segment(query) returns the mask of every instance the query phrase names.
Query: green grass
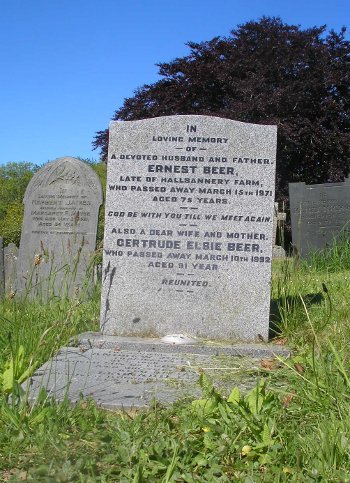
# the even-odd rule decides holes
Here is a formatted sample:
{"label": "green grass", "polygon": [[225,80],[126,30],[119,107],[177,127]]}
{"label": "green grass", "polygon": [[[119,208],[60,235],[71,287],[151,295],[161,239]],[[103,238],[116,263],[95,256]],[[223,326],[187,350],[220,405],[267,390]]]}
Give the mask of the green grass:
{"label": "green grass", "polygon": [[325,254],[314,254],[306,261],[294,259],[274,262],[272,292],[272,315],[276,334],[280,340],[285,339],[294,351],[293,358],[271,361],[271,369],[261,367],[256,370],[256,388],[243,396],[235,387],[228,398],[223,397],[212,385],[204,373],[201,378],[203,398],[190,404],[181,401],[168,409],[155,404],[151,410],[113,412],[100,409],[91,401],[82,401],[73,407],[66,401],[60,404],[47,401],[45,394],[35,406],[28,406],[18,384],[28,368],[33,370],[78,332],[98,329],[99,307],[98,293],[86,303],[52,300],[49,304],[19,303],[9,299],[3,303],[0,330],[0,371],[3,390],[0,402],[0,480],[6,481],[85,482],[186,482],[241,481],[350,482],[350,369],[349,365],[350,309],[350,254],[346,247],[335,246]]}
{"label": "green grass", "polygon": [[95,290],[89,300],[82,303],[79,299],[72,300],[53,298],[45,304],[33,301],[18,301],[14,299],[5,299],[0,305],[0,369],[11,355],[17,353],[20,346],[24,347],[26,364],[40,365],[63,345],[67,344],[71,337],[87,330],[99,330],[99,291]]}

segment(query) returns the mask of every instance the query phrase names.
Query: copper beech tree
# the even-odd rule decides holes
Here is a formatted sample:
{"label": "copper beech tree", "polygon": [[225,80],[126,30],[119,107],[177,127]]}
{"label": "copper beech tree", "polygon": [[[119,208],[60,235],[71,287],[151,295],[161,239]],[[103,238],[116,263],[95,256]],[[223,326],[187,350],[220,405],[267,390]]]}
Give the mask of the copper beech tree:
{"label": "copper beech tree", "polygon": [[[284,24],[280,18],[264,17],[258,21],[252,21],[238,27],[227,37],[216,37],[209,41],[199,43],[189,42],[190,54],[167,63],[158,64],[161,79],[153,84],[143,86],[135,91],[134,96],[125,100],[123,106],[114,113],[113,120],[135,120],[159,116],[182,114],[201,114],[217,116],[247,122],[266,124],[276,124],[278,129],[277,176],[277,200],[286,199],[289,181],[302,181],[313,183],[342,180],[350,171],[350,45],[345,27],[338,33],[333,31],[327,32],[325,26],[303,29],[299,26]],[[100,149],[102,159],[107,160],[108,130],[97,132],[92,146]]]}

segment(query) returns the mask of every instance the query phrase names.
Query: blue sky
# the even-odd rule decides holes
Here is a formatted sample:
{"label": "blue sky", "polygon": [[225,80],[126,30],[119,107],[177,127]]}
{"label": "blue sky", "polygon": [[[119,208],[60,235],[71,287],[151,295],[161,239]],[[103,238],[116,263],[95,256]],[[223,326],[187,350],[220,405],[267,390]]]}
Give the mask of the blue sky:
{"label": "blue sky", "polygon": [[105,129],[115,110],[122,105],[124,98],[131,96],[137,87],[158,80],[156,62],[168,61],[188,53],[185,42],[209,40],[217,35],[226,36],[239,24],[258,19],[264,15],[281,17],[285,23],[299,24],[304,28],[326,24],[336,30],[350,24],[350,0],[91,0],[0,0],[0,56],[1,64],[0,87],[0,164],[25,161],[40,165],[61,156],[76,156],[98,160],[98,151],[92,151],[91,143],[96,131]]}

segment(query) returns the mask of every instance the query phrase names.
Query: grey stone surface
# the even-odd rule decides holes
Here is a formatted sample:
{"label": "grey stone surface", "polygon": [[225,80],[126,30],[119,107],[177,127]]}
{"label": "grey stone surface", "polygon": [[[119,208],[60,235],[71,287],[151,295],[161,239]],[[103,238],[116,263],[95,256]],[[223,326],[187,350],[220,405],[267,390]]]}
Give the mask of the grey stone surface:
{"label": "grey stone surface", "polygon": [[280,259],[286,257],[286,253],[283,247],[276,244],[277,236],[277,232],[284,229],[284,224],[286,220],[286,213],[283,211],[279,211],[279,203],[276,202],[274,205],[273,231],[273,235],[272,258],[275,259]]}
{"label": "grey stone surface", "polygon": [[284,248],[278,245],[273,245],[272,250],[272,258],[275,259],[284,259],[286,256],[286,252]]}
{"label": "grey stone surface", "polygon": [[24,199],[25,208],[18,262],[18,283],[20,292],[25,292],[29,290],[31,294],[41,294],[45,297],[52,292],[58,295],[67,294],[71,296],[81,291],[86,279],[86,272],[95,248],[98,214],[103,197],[99,179],[95,172],[85,163],[77,159],[69,157],[63,157],[47,164],[34,175],[27,188]]}
{"label": "grey stone surface", "polygon": [[3,243],[3,239],[4,238],[0,237],[0,298],[2,298],[4,296],[5,292],[5,280],[4,261],[4,254]]}
{"label": "grey stone surface", "polygon": [[176,333],[213,339],[254,340],[261,334],[267,340],[268,330],[273,224],[276,139],[276,127],[242,123],[230,120],[205,116],[173,116],[129,122],[111,122],[110,129],[106,207],[101,324],[103,333],[112,335],[159,336]]}
{"label": "grey stone surface", "polygon": [[273,230],[273,245],[276,245],[277,233],[278,230],[283,229],[283,224],[285,223],[286,219],[286,213],[282,211],[283,212],[279,211],[279,203],[276,202],[274,205],[274,209]]}
{"label": "grey stone surface", "polygon": [[[61,401],[66,395],[74,404],[80,397],[93,399],[104,408],[133,407],[149,407],[154,399],[166,405],[184,397],[193,398],[202,395],[198,383],[199,375],[204,372],[213,380],[215,385],[225,396],[236,386],[245,391],[254,386],[259,378],[259,361],[257,357],[270,357],[274,354],[285,356],[289,354],[288,349],[269,345],[249,345],[233,348],[230,353],[230,347],[217,345],[212,347],[208,344],[188,346],[173,346],[154,339],[143,339],[103,337],[97,334],[89,333],[81,335],[79,346],[62,348],[58,355],[42,366],[27,382],[24,386],[27,390],[31,401],[35,400],[41,388],[45,388],[49,396]],[[244,353],[251,357],[242,357]]]}
{"label": "grey stone surface", "polygon": [[330,183],[310,185],[303,183],[289,183],[290,210],[291,214],[292,236],[293,244],[296,248],[301,256],[305,257],[311,252],[323,248],[333,243],[334,239],[340,236],[344,236],[349,237],[350,209],[350,178],[348,178],[342,183]]}
{"label": "grey stone surface", "polygon": [[13,243],[11,243],[4,248],[4,256],[5,278],[5,292],[7,296],[12,296],[16,291],[17,264],[18,256],[18,247]]}

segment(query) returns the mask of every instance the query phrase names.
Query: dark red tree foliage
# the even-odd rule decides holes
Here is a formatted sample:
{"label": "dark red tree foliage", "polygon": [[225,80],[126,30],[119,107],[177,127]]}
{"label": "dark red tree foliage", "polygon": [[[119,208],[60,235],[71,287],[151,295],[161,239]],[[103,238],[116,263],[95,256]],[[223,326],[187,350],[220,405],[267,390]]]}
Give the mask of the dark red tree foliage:
{"label": "dark red tree foliage", "polygon": [[[237,27],[228,38],[217,37],[209,41],[198,43],[189,42],[190,54],[167,63],[158,64],[161,80],[137,89],[133,97],[126,99],[123,106],[114,113],[113,120],[135,120],[159,116],[182,114],[203,114],[262,124],[276,124],[278,128],[277,173],[277,200],[285,199],[288,192],[288,182],[299,181],[314,183],[342,180],[350,172],[350,43],[346,38],[346,30],[326,32],[326,25],[303,30],[298,26],[284,24],[281,19],[264,17],[258,21],[252,21]],[[100,148],[102,159],[107,160],[108,130],[98,132],[93,143],[94,148]]]}

